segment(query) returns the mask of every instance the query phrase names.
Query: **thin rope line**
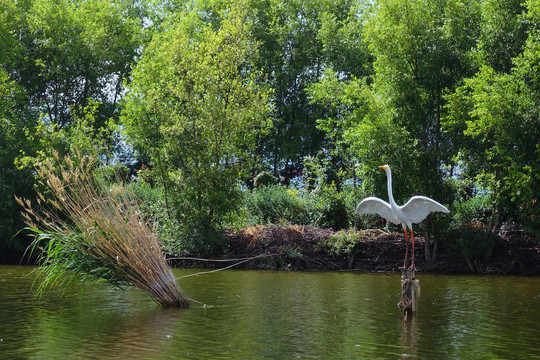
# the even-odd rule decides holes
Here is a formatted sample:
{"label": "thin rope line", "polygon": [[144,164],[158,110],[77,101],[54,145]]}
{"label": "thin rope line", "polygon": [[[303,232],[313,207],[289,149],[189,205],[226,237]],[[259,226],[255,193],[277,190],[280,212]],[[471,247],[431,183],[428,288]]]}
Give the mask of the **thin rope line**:
{"label": "thin rope line", "polygon": [[[243,258],[245,259],[234,264],[227,266],[223,268],[207,271],[194,273],[195,274],[190,274],[186,275],[176,278],[176,280],[178,280],[189,277],[194,276],[213,273],[228,269],[239,265],[248,261],[253,260],[258,258],[276,256],[280,254],[264,254],[260,255],[248,258]],[[235,261],[233,260],[227,260],[230,261]]]}
{"label": "thin rope line", "polygon": [[273,256],[278,254],[263,254],[253,257],[248,257],[232,259],[207,259],[203,258],[187,257],[179,257],[169,258],[165,259],[168,261],[175,260],[191,260],[209,262],[225,262],[240,261],[253,259],[258,257],[269,256]]}

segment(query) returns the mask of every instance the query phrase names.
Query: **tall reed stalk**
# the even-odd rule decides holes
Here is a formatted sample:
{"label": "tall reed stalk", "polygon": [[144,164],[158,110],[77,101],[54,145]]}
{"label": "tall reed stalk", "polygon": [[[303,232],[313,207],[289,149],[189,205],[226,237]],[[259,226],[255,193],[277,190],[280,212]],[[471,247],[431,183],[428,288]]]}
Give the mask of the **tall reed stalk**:
{"label": "tall reed stalk", "polygon": [[37,235],[32,246],[32,252],[39,251],[40,271],[45,274],[40,290],[52,285],[67,284],[79,279],[83,280],[104,278],[112,284],[120,287],[130,284],[142,290],[161,306],[186,308],[190,306],[189,300],[183,293],[166,261],[163,250],[148,221],[141,212],[135,196],[120,185],[107,186],[104,181],[97,180],[95,175],[96,159],[81,156],[62,159],[56,154],[56,160],[60,166],[60,170],[50,162],[39,165],[36,170],[46,190],[38,195],[39,210],[34,210],[30,201],[16,198],[24,209],[23,214],[27,224]]}

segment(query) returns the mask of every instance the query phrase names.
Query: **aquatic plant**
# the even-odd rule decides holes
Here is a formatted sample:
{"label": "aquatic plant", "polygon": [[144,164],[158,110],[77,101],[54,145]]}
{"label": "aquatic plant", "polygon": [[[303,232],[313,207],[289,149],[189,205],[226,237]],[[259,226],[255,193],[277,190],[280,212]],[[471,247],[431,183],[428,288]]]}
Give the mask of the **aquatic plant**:
{"label": "aquatic plant", "polygon": [[44,276],[39,291],[54,285],[69,285],[76,281],[95,280],[105,279],[114,286],[120,287],[132,285],[142,290],[159,305],[186,308],[190,305],[189,299],[184,295],[167,263],[161,245],[155,236],[151,225],[140,210],[136,197],[121,185],[109,185],[95,175],[97,159],[80,156],[62,159],[56,154],[56,165],[49,161],[37,166],[36,170],[45,189],[37,195],[39,208],[34,209],[30,201],[16,198],[23,207],[23,215],[29,228],[36,236],[30,248],[32,254],[37,254],[40,265],[36,270]]}

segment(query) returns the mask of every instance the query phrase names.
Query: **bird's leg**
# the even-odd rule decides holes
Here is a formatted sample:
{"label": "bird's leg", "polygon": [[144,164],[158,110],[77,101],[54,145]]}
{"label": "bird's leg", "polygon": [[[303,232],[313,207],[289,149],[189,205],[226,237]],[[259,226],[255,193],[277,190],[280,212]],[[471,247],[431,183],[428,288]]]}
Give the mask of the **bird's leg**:
{"label": "bird's leg", "polygon": [[414,260],[415,252],[415,247],[414,242],[413,231],[411,228],[411,234],[412,250],[412,254],[411,258],[412,258],[411,262],[411,266],[407,269],[410,271],[416,271]]}
{"label": "bird's leg", "polygon": [[406,267],[408,255],[409,240],[408,238],[407,229],[405,228],[404,230],[406,242],[406,250],[404,263],[403,267],[398,268],[400,269],[406,269]]}

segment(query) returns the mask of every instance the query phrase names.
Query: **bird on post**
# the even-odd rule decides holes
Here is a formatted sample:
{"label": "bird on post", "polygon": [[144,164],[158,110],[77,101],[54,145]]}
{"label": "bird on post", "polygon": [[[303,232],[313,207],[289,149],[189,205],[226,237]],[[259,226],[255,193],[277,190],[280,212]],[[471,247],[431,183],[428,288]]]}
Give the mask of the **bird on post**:
{"label": "bird on post", "polygon": [[401,206],[397,205],[393,198],[391,168],[388,165],[378,166],[385,171],[387,175],[387,180],[389,203],[376,197],[368,197],[362,200],[356,209],[356,214],[377,214],[389,221],[395,224],[401,224],[404,230],[406,242],[406,251],[403,269],[406,269],[409,245],[409,240],[407,231],[410,230],[410,234],[412,245],[412,257],[411,266],[407,269],[411,271],[416,271],[414,260],[414,239],[412,225],[414,223],[419,223],[425,219],[430,213],[437,212],[450,213],[447,208],[431,198],[423,196],[413,196],[405,205]]}

